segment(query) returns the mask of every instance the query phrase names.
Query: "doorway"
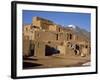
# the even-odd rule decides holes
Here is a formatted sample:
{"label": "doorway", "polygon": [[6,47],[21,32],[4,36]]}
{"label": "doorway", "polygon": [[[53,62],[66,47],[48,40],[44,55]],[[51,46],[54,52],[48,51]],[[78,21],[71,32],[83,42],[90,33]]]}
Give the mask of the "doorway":
{"label": "doorway", "polygon": [[55,54],[59,54],[61,52],[58,50],[54,47],[52,47],[48,45],[46,45],[45,50],[45,56],[51,56]]}

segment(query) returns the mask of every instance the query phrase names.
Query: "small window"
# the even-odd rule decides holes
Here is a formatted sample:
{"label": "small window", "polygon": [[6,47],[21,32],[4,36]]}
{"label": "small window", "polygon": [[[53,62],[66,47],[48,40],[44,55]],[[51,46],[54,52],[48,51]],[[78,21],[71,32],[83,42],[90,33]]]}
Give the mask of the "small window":
{"label": "small window", "polygon": [[60,28],[58,28],[59,30],[60,33]]}
{"label": "small window", "polygon": [[72,38],[72,34],[70,34],[70,41]]}
{"label": "small window", "polygon": [[58,34],[56,34],[56,40],[58,40]]}
{"label": "small window", "polygon": [[85,47],[86,48],[88,48],[87,44]]}
{"label": "small window", "polygon": [[26,31],[28,31],[28,28],[26,28]]}
{"label": "small window", "polygon": [[48,41],[49,45],[51,42],[52,41]]}

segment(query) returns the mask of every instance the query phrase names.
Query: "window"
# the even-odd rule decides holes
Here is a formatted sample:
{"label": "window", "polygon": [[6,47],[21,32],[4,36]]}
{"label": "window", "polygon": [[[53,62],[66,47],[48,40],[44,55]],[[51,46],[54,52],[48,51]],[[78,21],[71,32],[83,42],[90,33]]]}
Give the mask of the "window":
{"label": "window", "polygon": [[28,31],[28,28],[26,28],[26,31]]}
{"label": "window", "polygon": [[56,34],[56,40],[58,40],[58,34]]}
{"label": "window", "polygon": [[72,38],[72,34],[70,34],[70,41]]}
{"label": "window", "polygon": [[58,28],[59,30],[58,31],[60,32],[60,28]]}
{"label": "window", "polygon": [[49,45],[51,42],[52,41],[48,41]]}

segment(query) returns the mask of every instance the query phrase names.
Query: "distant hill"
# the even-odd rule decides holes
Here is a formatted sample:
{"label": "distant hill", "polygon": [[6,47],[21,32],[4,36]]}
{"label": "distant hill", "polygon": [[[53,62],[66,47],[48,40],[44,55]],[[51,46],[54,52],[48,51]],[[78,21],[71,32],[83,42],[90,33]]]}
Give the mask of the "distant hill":
{"label": "distant hill", "polygon": [[75,34],[80,35],[78,36],[82,36],[87,39],[90,40],[90,35],[91,33],[86,30],[74,25],[69,25],[65,28],[69,28],[73,30]]}

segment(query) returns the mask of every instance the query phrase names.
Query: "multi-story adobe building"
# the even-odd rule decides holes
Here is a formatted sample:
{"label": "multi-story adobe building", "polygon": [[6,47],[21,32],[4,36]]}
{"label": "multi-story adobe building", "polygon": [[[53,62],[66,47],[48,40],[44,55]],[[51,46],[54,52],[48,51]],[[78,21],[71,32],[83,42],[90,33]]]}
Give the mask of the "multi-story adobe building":
{"label": "multi-story adobe building", "polygon": [[32,24],[24,25],[23,28],[23,56],[34,56],[38,57],[53,56],[53,55],[60,56],[67,56],[67,54],[72,53],[70,54],[75,53],[73,49],[72,50],[73,45],[77,45],[80,49],[80,53],[81,51],[81,49],[85,47],[86,47],[88,51],[87,55],[90,51],[90,40],[83,36],[82,35],[80,36],[74,33],[73,28],[66,27],[62,27],[62,26],[55,23],[49,20],[41,18],[42,17],[34,17],[32,21]]}

